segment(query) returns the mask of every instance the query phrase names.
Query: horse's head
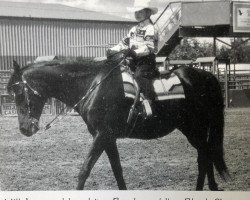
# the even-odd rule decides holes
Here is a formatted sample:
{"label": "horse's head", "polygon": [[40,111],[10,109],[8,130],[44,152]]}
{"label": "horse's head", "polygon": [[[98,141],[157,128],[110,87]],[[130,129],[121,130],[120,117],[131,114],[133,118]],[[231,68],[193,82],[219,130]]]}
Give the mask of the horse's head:
{"label": "horse's head", "polygon": [[43,98],[41,94],[36,90],[34,88],[32,85],[34,84],[34,80],[29,80],[25,78],[25,70],[21,70],[19,65],[14,61],[13,60],[14,71],[11,76],[7,86],[8,91],[10,95],[12,95],[15,101],[18,115],[19,126],[20,132],[26,136],[30,136],[36,133],[39,129],[39,124],[38,126],[39,119],[41,115],[43,107],[45,103],[45,98]]}

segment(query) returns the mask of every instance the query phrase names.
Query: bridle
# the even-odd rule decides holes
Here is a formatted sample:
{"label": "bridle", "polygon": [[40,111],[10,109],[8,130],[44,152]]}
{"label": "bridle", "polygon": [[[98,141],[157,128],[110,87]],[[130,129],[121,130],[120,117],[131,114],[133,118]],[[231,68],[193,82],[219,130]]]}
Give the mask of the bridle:
{"label": "bridle", "polygon": [[23,87],[24,94],[26,103],[27,103],[28,107],[29,118],[30,116],[31,118],[30,113],[31,115],[31,109],[30,102],[31,102],[30,100],[30,96],[28,92],[29,90],[36,96],[42,97],[42,95],[36,90],[32,87],[28,83],[25,79],[23,75],[22,78],[22,80],[15,83],[10,86],[12,87],[16,85]]}
{"label": "bridle", "polygon": [[[42,97],[42,95],[36,90],[32,87],[28,83],[25,79],[23,75],[22,78],[22,80],[15,83],[10,86],[12,87],[16,85],[19,85],[17,86],[23,87],[24,94],[26,103],[27,103],[28,109],[28,118],[31,119],[32,119],[31,124],[33,124],[33,126],[34,126],[39,130],[38,122],[39,120],[31,116],[31,112],[30,97],[28,91],[29,90],[36,96]],[[14,94],[15,96],[15,93]]]}
{"label": "bridle", "polygon": [[[32,117],[30,116],[31,112],[30,99],[28,92],[29,89],[34,95],[41,97],[43,97],[39,92],[32,87],[28,83],[22,75],[22,81],[19,81],[11,85],[12,86],[19,85],[23,85],[24,89],[24,93],[28,108],[29,117]],[[124,61],[126,57],[126,54],[121,61],[106,74],[104,78],[91,87],[87,92],[71,109],[72,110],[74,109],[90,95],[94,90],[108,78],[117,67],[121,66]],[[61,115],[62,115],[68,106],[64,106],[59,113],[48,123],[47,124],[44,129],[45,131],[49,129],[50,128],[52,123]],[[32,123],[34,124],[33,121]]]}

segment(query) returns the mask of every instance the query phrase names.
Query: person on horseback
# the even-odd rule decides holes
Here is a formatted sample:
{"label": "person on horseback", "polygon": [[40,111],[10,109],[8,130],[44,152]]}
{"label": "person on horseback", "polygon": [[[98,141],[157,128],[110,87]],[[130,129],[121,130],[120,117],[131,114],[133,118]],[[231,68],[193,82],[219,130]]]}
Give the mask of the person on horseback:
{"label": "person on horseback", "polygon": [[152,115],[151,103],[155,98],[155,93],[153,87],[152,79],[158,76],[159,73],[156,67],[155,55],[158,49],[158,33],[153,24],[150,17],[158,12],[157,8],[150,7],[146,7],[135,12],[135,18],[139,23],[131,29],[126,37],[117,45],[111,48],[110,47],[110,52],[118,52],[124,49],[130,49],[133,55],[134,61],[136,63],[134,69],[135,78],[139,85],[141,91],[145,97],[145,100],[143,101],[144,107],[146,110],[147,115]]}

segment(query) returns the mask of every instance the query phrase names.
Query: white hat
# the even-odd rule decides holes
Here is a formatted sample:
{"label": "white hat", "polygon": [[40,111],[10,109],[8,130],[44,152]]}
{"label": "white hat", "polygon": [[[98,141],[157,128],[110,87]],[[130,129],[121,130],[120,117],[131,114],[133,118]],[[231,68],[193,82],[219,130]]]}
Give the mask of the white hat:
{"label": "white hat", "polygon": [[154,7],[143,7],[145,8],[141,8],[134,11],[137,12],[139,12],[143,10],[148,9],[151,11],[151,15],[153,15],[157,13],[158,12],[158,8]]}

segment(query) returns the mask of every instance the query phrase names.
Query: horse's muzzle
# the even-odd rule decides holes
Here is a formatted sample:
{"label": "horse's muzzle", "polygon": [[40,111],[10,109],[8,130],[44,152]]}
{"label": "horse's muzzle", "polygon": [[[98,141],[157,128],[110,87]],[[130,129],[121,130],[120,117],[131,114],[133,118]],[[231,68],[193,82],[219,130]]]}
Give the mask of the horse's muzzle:
{"label": "horse's muzzle", "polygon": [[20,127],[20,132],[24,135],[28,137],[29,137],[36,133],[39,129],[39,123],[37,119],[31,118],[33,119],[30,119],[28,123],[22,124]]}

